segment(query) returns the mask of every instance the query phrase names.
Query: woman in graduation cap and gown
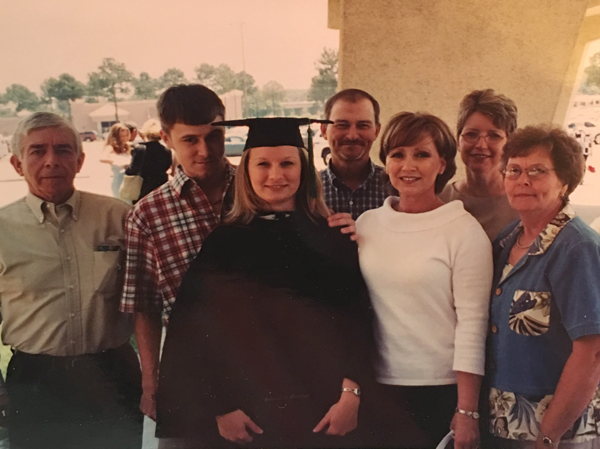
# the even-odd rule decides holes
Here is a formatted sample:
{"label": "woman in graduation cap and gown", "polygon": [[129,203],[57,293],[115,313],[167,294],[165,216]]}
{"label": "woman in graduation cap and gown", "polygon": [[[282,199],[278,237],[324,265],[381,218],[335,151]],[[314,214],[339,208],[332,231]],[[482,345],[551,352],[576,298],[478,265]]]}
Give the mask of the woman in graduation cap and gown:
{"label": "woman in graduation cap and gown", "polygon": [[247,144],[236,174],[234,207],[225,222],[209,236],[184,278],[171,316],[161,361],[157,402],[157,433],[159,437],[184,438],[189,444],[178,447],[355,447],[367,444],[356,430],[361,399],[361,387],[366,389],[372,378],[370,357],[372,344],[371,313],[370,304],[359,268],[356,245],[348,236],[327,224],[328,211],[320,194],[321,187],[311,159],[307,154],[298,126],[311,123],[309,119],[272,118],[217,123],[213,125],[246,125],[250,127]]}

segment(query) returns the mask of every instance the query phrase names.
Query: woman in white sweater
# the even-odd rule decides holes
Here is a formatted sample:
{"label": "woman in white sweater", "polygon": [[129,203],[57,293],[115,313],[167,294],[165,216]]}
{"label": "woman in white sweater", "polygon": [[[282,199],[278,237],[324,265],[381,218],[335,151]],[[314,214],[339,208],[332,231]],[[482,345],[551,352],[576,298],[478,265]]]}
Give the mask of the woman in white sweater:
{"label": "woman in white sweater", "polygon": [[[356,223],[359,240],[359,252],[361,269],[368,285],[377,320],[379,355],[377,370],[378,380],[387,396],[393,398],[398,407],[408,409],[429,440],[423,447],[434,447],[452,426],[455,432],[455,448],[460,449],[474,449],[479,446],[478,413],[478,398],[483,373],[489,297],[492,275],[491,245],[480,224],[466,211],[459,200],[444,204],[437,195],[455,172],[456,141],[447,125],[437,117],[428,114],[403,112],[391,118],[382,136],[380,156],[392,186],[399,192],[399,197],[389,196],[382,207],[363,213]],[[387,421],[397,419],[392,409],[382,414]],[[393,435],[394,443],[401,447],[406,436]]]}

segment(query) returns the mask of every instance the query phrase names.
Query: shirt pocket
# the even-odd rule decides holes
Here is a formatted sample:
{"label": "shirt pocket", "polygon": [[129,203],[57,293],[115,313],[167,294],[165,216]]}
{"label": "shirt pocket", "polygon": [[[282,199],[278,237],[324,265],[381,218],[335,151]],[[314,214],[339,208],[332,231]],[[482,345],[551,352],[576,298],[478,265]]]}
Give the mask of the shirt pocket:
{"label": "shirt pocket", "polygon": [[119,274],[122,268],[121,263],[122,250],[118,250],[114,251],[94,251],[94,262],[93,271],[94,287],[95,291],[100,292],[115,291],[115,285],[119,279]]}
{"label": "shirt pocket", "polygon": [[550,292],[535,292],[523,290],[516,290],[514,294],[509,315],[509,328],[518,334],[526,336],[537,336],[545,334],[549,328],[551,304],[551,296]]}

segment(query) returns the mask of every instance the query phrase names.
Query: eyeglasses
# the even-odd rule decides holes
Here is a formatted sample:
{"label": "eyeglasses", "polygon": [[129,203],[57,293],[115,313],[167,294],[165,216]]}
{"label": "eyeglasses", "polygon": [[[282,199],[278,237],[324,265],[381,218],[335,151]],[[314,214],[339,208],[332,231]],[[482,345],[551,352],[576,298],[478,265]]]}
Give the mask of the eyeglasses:
{"label": "eyeglasses", "polygon": [[547,168],[543,166],[532,166],[524,169],[519,166],[508,166],[501,171],[505,178],[511,180],[515,180],[519,179],[522,173],[525,172],[528,178],[533,181],[540,179],[549,174],[550,171],[555,171],[555,169]]}
{"label": "eyeglasses", "polygon": [[505,139],[505,136],[499,133],[495,132],[490,132],[486,134],[480,134],[475,131],[470,131],[460,134],[463,140],[470,144],[476,144],[480,138],[484,138],[488,144],[498,144]]}

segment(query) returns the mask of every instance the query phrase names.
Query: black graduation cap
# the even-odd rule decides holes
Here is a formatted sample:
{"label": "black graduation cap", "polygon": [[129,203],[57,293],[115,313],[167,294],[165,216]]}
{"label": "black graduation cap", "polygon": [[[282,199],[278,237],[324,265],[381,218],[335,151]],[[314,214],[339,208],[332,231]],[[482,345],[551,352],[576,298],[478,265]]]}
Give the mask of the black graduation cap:
{"label": "black graduation cap", "polygon": [[[276,117],[272,118],[253,118],[237,120],[222,121],[212,123],[213,126],[248,126],[249,130],[244,150],[257,147],[274,147],[286,145],[305,148],[305,145],[300,132],[299,127],[305,125],[309,125],[313,123],[320,123],[329,124],[334,122],[327,120],[321,120],[306,118],[284,117]],[[312,144],[312,131],[309,126],[308,131],[308,153],[309,167],[312,167],[309,173],[310,189],[311,196],[316,198],[317,194],[316,190],[316,174],[314,168],[314,158]]]}

